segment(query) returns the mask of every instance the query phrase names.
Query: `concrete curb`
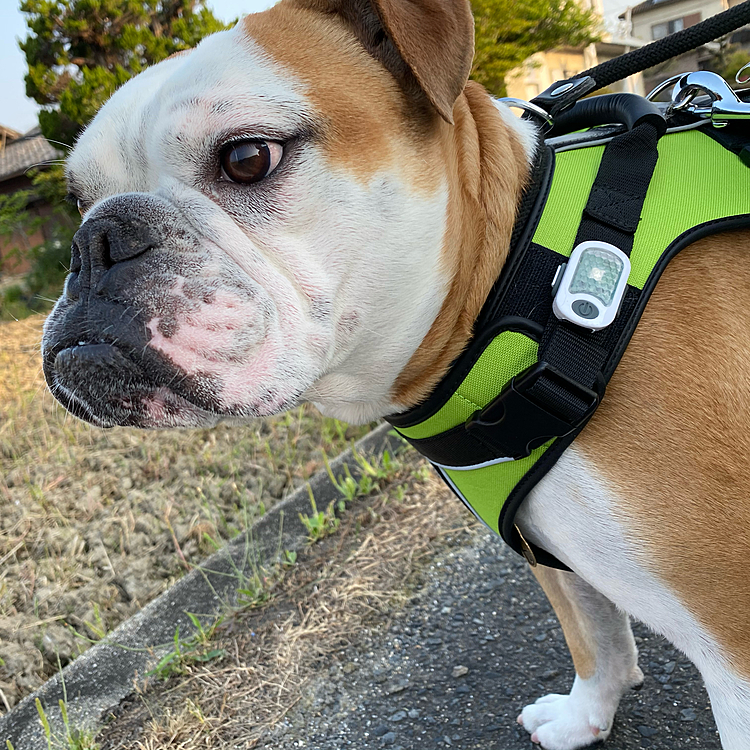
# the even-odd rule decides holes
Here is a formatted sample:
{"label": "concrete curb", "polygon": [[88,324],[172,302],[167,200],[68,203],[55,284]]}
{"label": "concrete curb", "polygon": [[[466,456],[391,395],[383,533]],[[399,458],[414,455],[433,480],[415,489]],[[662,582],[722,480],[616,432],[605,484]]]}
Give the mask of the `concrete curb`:
{"label": "concrete curb", "polygon": [[[306,543],[306,530],[299,517],[311,513],[308,483],[320,510],[341,497],[326,471],[321,471],[302,487],[273,507],[244,534],[232,541],[136,614],[124,622],[104,641],[92,647],[0,719],[0,743],[4,746],[9,739],[16,750],[36,750],[47,745],[35,703],[39,699],[54,730],[62,726],[58,702],[65,698],[71,724],[77,727],[94,726],[101,714],[133,691],[134,684],[153,666],[156,657],[168,651],[178,625],[182,639],[196,632],[187,612],[211,619],[235,599],[240,577],[253,563],[262,565],[272,563],[279,550],[297,550]],[[390,435],[391,425],[383,424],[356,443],[357,453],[373,456],[387,449],[392,452],[403,444],[400,438]],[[334,477],[340,477],[347,466],[355,479],[362,473],[352,452],[348,449],[330,464]]]}

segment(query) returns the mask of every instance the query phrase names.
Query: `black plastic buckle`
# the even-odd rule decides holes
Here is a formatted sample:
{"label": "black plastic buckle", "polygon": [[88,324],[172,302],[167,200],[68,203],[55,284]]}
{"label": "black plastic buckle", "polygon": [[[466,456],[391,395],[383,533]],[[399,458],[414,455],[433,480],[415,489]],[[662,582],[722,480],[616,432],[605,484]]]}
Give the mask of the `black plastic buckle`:
{"label": "black plastic buckle", "polygon": [[[530,455],[531,451],[553,438],[565,436],[580,428],[591,416],[599,404],[600,396],[594,391],[581,385],[546,362],[538,362],[512,379],[498,396],[484,408],[475,412],[466,422],[465,429],[500,455],[518,459]],[[586,404],[585,413],[572,422],[532,399],[527,393],[542,376],[565,389]]]}
{"label": "black plastic buckle", "polygon": [[553,119],[559,114],[570,108],[580,99],[597,88],[596,80],[588,76],[556,82],[532,99],[531,103],[542,108],[551,115]]}

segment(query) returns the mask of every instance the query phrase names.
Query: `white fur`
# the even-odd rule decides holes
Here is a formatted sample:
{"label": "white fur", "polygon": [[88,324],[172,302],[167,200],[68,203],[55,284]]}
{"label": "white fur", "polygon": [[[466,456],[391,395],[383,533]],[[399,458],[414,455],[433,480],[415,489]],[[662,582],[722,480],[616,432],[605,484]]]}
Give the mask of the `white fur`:
{"label": "white fur", "polygon": [[610,690],[610,686],[595,678],[584,680],[576,676],[570,695],[549,694],[540,698],[534,703],[524,708],[519,721],[531,734],[532,742],[539,743],[547,750],[575,750],[601,740],[605,740],[610,734],[614,717],[621,695]]}
{"label": "white fur", "polygon": [[611,731],[616,710],[624,692],[642,682],[643,676],[637,664],[638,655],[628,616],[574,573],[556,572],[575,609],[583,617],[591,644],[596,656],[595,673],[586,679],[576,676],[570,695],[546,695],[522,711],[519,721],[532,735],[532,740],[539,743],[548,750],[572,750],[607,738]]}
{"label": "white fur", "polygon": [[[599,472],[574,445],[568,449],[523,505],[518,516],[519,527],[528,539],[549,551],[570,567],[587,583],[621,609],[666,637],[687,655],[700,669],[711,699],[724,750],[746,750],[750,734],[750,683],[733,671],[729,658],[716,640],[691,614],[688,609],[649,567],[642,550],[618,522],[622,501],[601,478]],[[581,711],[587,700],[571,694],[574,702],[570,710]],[[563,741],[554,738],[548,746],[550,750]],[[617,682],[614,670],[612,680]]]}
{"label": "white fur", "polygon": [[525,120],[515,114],[512,109],[505,104],[500,100],[492,100],[506,125],[516,134],[527,156],[529,164],[531,164],[539,141],[539,132],[537,127],[529,120]]}

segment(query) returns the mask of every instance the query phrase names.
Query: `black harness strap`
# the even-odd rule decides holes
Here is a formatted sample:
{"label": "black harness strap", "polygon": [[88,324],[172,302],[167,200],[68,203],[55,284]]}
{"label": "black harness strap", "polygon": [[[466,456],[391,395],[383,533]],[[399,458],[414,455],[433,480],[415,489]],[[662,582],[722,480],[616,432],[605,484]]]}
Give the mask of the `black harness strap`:
{"label": "black harness strap", "polygon": [[[491,341],[502,331],[519,330],[539,343],[537,363],[510,380],[492,402],[477,411],[463,424],[430,438],[409,440],[425,457],[444,467],[469,468],[503,459],[527,457],[535,449],[552,441],[516,484],[502,504],[497,527],[505,542],[530,562],[566,569],[565,565],[524,539],[514,520],[522,501],[565,451],[592,416],[640,318],[653,287],[670,259],[690,242],[723,229],[750,226],[750,214],[716,219],[697,226],[674,240],[657,261],[643,290],[627,286],[616,319],[596,333],[557,319],[552,312],[552,281],[565,258],[531,242],[546,200],[554,154],[550,146],[540,145],[530,184],[521,201],[508,258],[477,321],[475,334],[467,350],[455,363],[427,401],[405,413],[387,418],[396,428],[416,426],[438,412],[458,388]],[[543,132],[558,123],[562,132],[569,132],[581,116],[585,124],[623,122],[629,130],[608,142],[582,215],[574,246],[591,239],[608,243],[629,255],[658,157],[657,142],[666,129],[666,120],[654,104],[639,100],[637,105],[627,106],[628,116],[623,121],[616,116],[629,100],[627,95],[603,97],[587,103],[576,104],[585,94],[684,52],[743,25],[750,17],[750,0],[695,26],[582,73],[570,80],[555,83],[524,107],[524,118],[540,118]],[[712,135],[750,166],[750,147],[745,140]],[[437,471],[468,506],[444,470]]]}
{"label": "black harness strap", "polygon": [[657,146],[660,134],[651,123],[642,123],[632,130],[615,137],[607,146],[602,157],[596,178],[592,186],[575,242],[576,245],[584,241],[594,239],[605,241],[616,246],[628,255],[632,249],[634,235],[639,223],[645,198],[658,158]]}
{"label": "black harness strap", "polygon": [[[525,332],[539,341],[538,364],[518,377],[489,405],[476,413],[466,423],[429,438],[409,440],[419,451],[433,462],[445,467],[469,467],[506,457],[521,458],[549,440],[579,430],[595,410],[604,391],[603,368],[616,341],[605,331],[592,333],[556,318],[551,310],[552,296],[551,282],[555,271],[565,258],[530,244],[530,236],[509,261],[497,285],[502,304],[492,302],[493,313],[500,314],[506,309],[519,314],[542,316],[525,321]],[[576,242],[603,237],[629,254],[657,157],[658,132],[651,124],[645,123],[612,140],[606,148],[583,215]],[[609,202],[625,205],[624,218],[620,221],[609,211]],[[413,423],[426,418],[426,414],[414,414]],[[519,330],[510,320],[505,330]]]}
{"label": "black harness strap", "polygon": [[[632,130],[616,137],[606,147],[580,223],[574,245],[589,240],[607,241],[629,256],[646,196],[658,158],[657,146],[660,134],[651,123],[643,123]],[[604,392],[603,368],[609,356],[605,335],[596,334],[558,319],[550,312],[539,349],[539,360],[548,363],[557,374],[562,373],[579,387],[568,388],[557,378],[542,376],[527,392],[529,397],[572,423],[581,424],[592,414]]]}
{"label": "black harness strap", "polygon": [[[430,438],[409,440],[416,448],[438,466],[467,468],[509,457],[516,459],[528,456],[532,450],[556,438],[556,444],[546,452],[557,456],[573,440],[593,414],[604,393],[606,381],[604,371],[636,305],[638,290],[628,290],[620,315],[609,328],[595,333],[556,318],[552,311],[552,280],[564,257],[530,242],[536,220],[505,266],[487,305],[496,321],[503,313],[515,315],[502,330],[523,329],[539,342],[538,363],[511,380],[491,403],[474,413],[465,423]],[[651,123],[645,122],[614,138],[606,147],[576,235],[576,243],[595,239],[607,241],[629,254],[658,156],[657,145],[661,133]],[[522,538],[513,520],[519,504],[514,502],[511,509],[506,502],[497,525],[506,543],[529,559],[554,567],[566,567]],[[459,361],[451,374],[467,372],[493,337],[482,336],[483,346],[470,345],[470,362]],[[405,417],[392,419],[395,427],[418,423],[431,415],[418,408]],[[549,468],[555,461],[542,462],[546,455],[536,463]],[[452,393],[461,383],[451,376]],[[431,399],[436,411],[442,404]],[[486,311],[479,321],[488,320]],[[513,494],[522,490],[519,484]]]}

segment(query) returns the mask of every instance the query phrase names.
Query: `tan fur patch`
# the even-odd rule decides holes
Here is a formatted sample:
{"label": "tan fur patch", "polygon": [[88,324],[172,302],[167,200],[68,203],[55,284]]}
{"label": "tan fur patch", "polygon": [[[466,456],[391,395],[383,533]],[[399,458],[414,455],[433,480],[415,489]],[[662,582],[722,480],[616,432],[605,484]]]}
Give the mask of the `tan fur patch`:
{"label": "tan fur patch", "polygon": [[452,279],[449,294],[432,328],[397,380],[393,392],[393,401],[408,407],[421,401],[439,381],[470,339],[473,324],[506,256],[518,198],[529,170],[521,144],[505,125],[484,89],[470,81],[454,105],[454,127],[447,125],[436,113],[416,114],[391,75],[365,52],[336,15],[326,15],[301,8],[291,0],[284,0],[266,12],[249,16],[243,22],[248,35],[307,86],[307,95],[324,122],[326,152],[333,168],[344,169],[365,181],[384,168],[398,172],[414,190],[431,193],[448,183],[449,205],[442,259],[447,276]]}
{"label": "tan fur patch", "polygon": [[416,190],[432,194],[442,186],[442,169],[437,154],[441,134],[450,128],[434,113],[418,121],[408,115],[408,103],[393,77],[367,54],[338,16],[324,14],[299,7],[291,0],[284,0],[265,12],[247,16],[243,22],[247,34],[306,87],[306,95],[318,114],[323,132],[323,145],[332,168],[346,170],[365,182],[378,172],[384,170],[402,174],[406,182]]}
{"label": "tan fur patch", "polygon": [[444,256],[452,281],[448,295],[436,320],[422,343],[398,378],[394,390],[394,401],[409,407],[423,400],[437,384],[468,343],[477,316],[506,259],[518,200],[528,174],[528,165],[521,145],[505,124],[484,89],[474,82],[469,82],[454,108],[455,127],[447,132],[442,152],[448,170],[450,189],[448,224],[444,244]]}
{"label": "tan fur patch", "polygon": [[681,252],[667,267],[608,389],[607,397],[577,443],[613,486],[620,503],[613,511],[632,540],[642,551],[644,565],[669,586],[697,620],[720,642],[738,672],[750,679],[750,577],[747,570],[750,549],[750,315],[746,312],[750,293],[750,233],[734,232],[702,240]]}
{"label": "tan fur patch", "polygon": [[539,566],[530,569],[537,579],[554,609],[562,628],[565,639],[572,657],[577,675],[586,680],[595,674],[597,653],[595,641],[590,637],[591,626],[586,615],[576,604],[576,599],[567,586],[566,574],[559,570]]}

